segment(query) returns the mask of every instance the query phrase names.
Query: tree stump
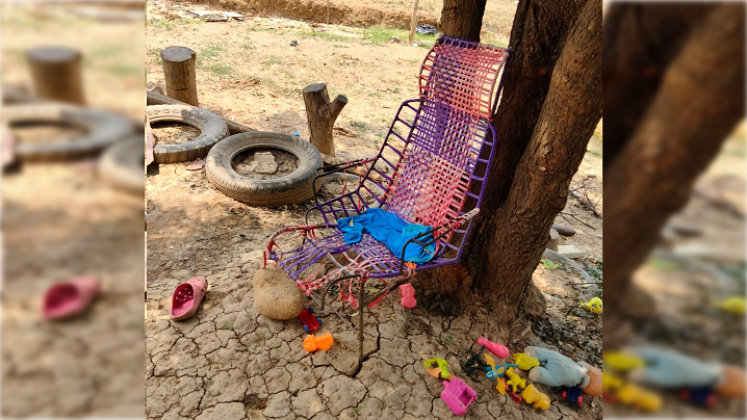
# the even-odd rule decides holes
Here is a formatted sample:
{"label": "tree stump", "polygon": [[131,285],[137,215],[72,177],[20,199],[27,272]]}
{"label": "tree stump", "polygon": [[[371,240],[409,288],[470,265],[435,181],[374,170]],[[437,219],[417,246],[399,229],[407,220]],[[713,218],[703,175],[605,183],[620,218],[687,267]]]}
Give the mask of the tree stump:
{"label": "tree stump", "polygon": [[411,25],[409,37],[409,44],[411,45],[415,43],[415,36],[417,27],[418,17],[418,6],[419,0],[414,0],[413,8],[412,12],[411,21]]}
{"label": "tree stump", "polygon": [[170,46],[165,49],[160,51],[164,73],[167,95],[172,98],[196,107],[199,106],[196,83],[195,65],[196,61],[196,53],[188,47]]}
{"label": "tree stump", "polygon": [[349,100],[344,96],[338,95],[334,101],[331,103],[329,97],[325,83],[317,83],[305,87],[302,91],[306,108],[311,143],[318,149],[320,153],[331,156],[335,156],[334,142],[333,137],[333,127],[336,119]]}
{"label": "tree stump", "polygon": [[82,55],[79,51],[66,47],[39,47],[27,50],[26,54],[30,67],[36,97],[73,104],[84,105],[86,101],[83,86],[81,65]]}

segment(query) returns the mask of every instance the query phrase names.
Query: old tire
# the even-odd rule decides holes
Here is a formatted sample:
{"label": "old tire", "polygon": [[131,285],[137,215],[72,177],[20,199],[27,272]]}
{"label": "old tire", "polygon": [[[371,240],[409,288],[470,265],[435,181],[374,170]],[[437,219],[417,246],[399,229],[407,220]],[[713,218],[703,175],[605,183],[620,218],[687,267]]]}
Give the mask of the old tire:
{"label": "old tire", "polygon": [[[321,154],[311,143],[287,134],[268,132],[250,132],[236,134],[225,139],[213,147],[207,157],[205,166],[207,179],[220,191],[228,196],[245,203],[258,206],[276,206],[301,203],[313,198],[312,183],[317,171],[322,165]],[[278,149],[294,154],[298,160],[298,168],[286,176],[270,180],[258,180],[238,174],[233,168],[231,163],[235,156],[244,151],[258,148]]]}
{"label": "old tire", "polygon": [[154,154],[154,161],[158,163],[173,163],[191,161],[206,156],[210,149],[219,141],[227,137],[229,133],[226,125],[222,118],[213,113],[203,109],[185,105],[155,105],[147,107],[147,113],[150,123],[162,121],[172,121],[190,125],[202,131],[199,136],[187,142],[176,144],[156,144],[153,150]]}
{"label": "old tire", "polygon": [[133,124],[126,119],[107,111],[82,107],[73,105],[54,103],[32,103],[19,105],[9,105],[2,108],[2,119],[6,124],[40,122],[65,124],[85,128],[88,133],[84,136],[68,142],[60,143],[20,143],[15,146],[15,156],[24,161],[35,160],[48,161],[82,157],[92,155],[100,151],[106,147],[131,135],[133,131]]}
{"label": "old tire", "polygon": [[99,166],[98,168],[100,176],[112,185],[123,190],[137,194],[144,194],[144,164],[145,154],[142,136],[133,136],[125,140],[118,142],[106,149],[99,161]]}

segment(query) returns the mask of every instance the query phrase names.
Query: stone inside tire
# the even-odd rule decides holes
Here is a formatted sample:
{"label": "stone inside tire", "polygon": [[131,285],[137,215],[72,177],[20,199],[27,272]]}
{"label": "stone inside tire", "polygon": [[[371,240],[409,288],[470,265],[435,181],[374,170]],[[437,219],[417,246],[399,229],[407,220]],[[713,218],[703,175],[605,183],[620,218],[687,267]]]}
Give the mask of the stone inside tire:
{"label": "stone inside tire", "polygon": [[144,166],[145,152],[143,145],[143,135],[137,135],[116,143],[105,150],[99,161],[98,169],[100,176],[114,186],[132,193],[143,195],[145,190],[144,178],[145,170]]}
{"label": "stone inside tire", "polygon": [[228,128],[222,118],[212,112],[199,108],[186,105],[155,105],[147,107],[147,113],[150,123],[167,121],[183,123],[194,127],[200,130],[200,135],[189,141],[176,144],[156,144],[153,150],[154,161],[158,163],[173,163],[191,161],[206,156],[210,149],[218,142],[227,137],[229,133]]}
{"label": "stone inside tire", "polygon": [[78,138],[64,142],[36,143],[20,143],[15,146],[14,154],[21,160],[28,161],[40,161],[56,160],[82,157],[94,154],[114,143],[132,134],[133,126],[131,122],[124,118],[107,111],[66,104],[52,103],[31,103],[25,104],[4,106],[2,112],[2,121],[8,124],[21,123],[53,123],[66,124],[86,129],[87,134]]}
{"label": "stone inside tire", "polygon": [[[311,143],[291,135],[271,132],[241,133],[228,137],[213,147],[208,155],[205,168],[208,181],[224,194],[246,204],[267,207],[302,203],[313,198],[314,193],[312,185],[313,180],[322,164],[321,154]],[[232,161],[239,153],[252,149],[278,149],[295,155],[298,160],[298,168],[289,174],[280,178],[268,180],[260,180],[241,175],[232,168]]]}

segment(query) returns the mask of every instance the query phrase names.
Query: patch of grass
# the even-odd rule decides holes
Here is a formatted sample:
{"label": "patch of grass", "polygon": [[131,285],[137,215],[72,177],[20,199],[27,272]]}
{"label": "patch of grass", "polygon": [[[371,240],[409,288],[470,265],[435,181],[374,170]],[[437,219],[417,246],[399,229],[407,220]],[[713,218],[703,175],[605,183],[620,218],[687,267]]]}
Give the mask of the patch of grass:
{"label": "patch of grass", "polygon": [[222,46],[216,45],[211,45],[202,50],[198,55],[198,59],[214,59],[218,57],[224,50]]}
{"label": "patch of grass", "polygon": [[[401,29],[390,28],[379,26],[375,26],[365,29],[361,37],[361,44],[365,45],[369,44],[382,46],[388,44],[393,36],[396,36],[402,42],[407,43],[409,36],[409,31]],[[415,40],[419,47],[431,49],[438,36],[415,34]]]}
{"label": "patch of grass", "polygon": [[368,129],[367,124],[364,122],[354,121],[350,121],[350,125],[358,131],[364,131]]}
{"label": "patch of grass", "polygon": [[232,74],[233,70],[230,64],[224,63],[220,63],[218,64],[213,64],[200,67],[204,70],[212,72],[218,75],[224,76]]}
{"label": "patch of grass", "polygon": [[121,76],[128,76],[137,75],[141,72],[141,67],[136,65],[118,64],[111,64],[102,68],[108,73],[113,74]]}
{"label": "patch of grass", "polygon": [[587,154],[588,153],[601,159],[603,159],[603,151],[601,150],[587,150]]}
{"label": "patch of grass", "polygon": [[338,33],[333,33],[325,31],[318,31],[312,28],[312,30],[303,32],[299,34],[301,38],[306,39],[312,38],[323,39],[333,41],[352,42],[356,40],[356,37],[342,34]]}
{"label": "patch of grass", "polygon": [[278,56],[270,56],[267,60],[263,61],[262,64],[269,65],[278,64],[282,64],[282,58]]}
{"label": "patch of grass", "polygon": [[491,32],[486,32],[484,36],[480,38],[482,43],[489,44],[497,47],[504,48],[508,47],[508,41],[500,38],[495,34]]}

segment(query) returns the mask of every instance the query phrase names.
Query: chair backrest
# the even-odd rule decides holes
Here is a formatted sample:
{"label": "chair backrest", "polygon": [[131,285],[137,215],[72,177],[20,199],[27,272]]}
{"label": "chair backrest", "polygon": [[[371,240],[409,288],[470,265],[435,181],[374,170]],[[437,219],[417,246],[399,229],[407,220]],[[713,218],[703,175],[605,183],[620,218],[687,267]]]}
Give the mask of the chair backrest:
{"label": "chair backrest", "polygon": [[[508,51],[497,47],[442,36],[426,57],[421,69],[420,82],[421,103],[416,113],[397,163],[386,196],[387,208],[409,222],[435,226],[455,217],[463,210],[468,197],[472,197],[478,206],[481,199],[487,168],[483,168],[483,173],[478,173],[479,163],[487,164],[492,153],[493,142],[486,143],[486,136],[493,130],[491,124],[499,74],[508,57]],[[478,194],[470,193],[474,181],[482,182]]]}

